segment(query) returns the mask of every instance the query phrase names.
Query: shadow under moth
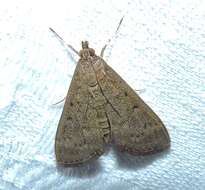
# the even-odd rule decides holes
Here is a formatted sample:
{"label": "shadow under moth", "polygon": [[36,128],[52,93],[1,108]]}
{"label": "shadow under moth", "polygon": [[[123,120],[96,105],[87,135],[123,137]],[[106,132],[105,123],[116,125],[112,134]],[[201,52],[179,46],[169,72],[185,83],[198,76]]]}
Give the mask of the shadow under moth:
{"label": "shadow under moth", "polygon": [[90,48],[87,41],[82,42],[82,50],[78,51],[74,50],[80,57],[75,70],[66,98],[62,114],[58,126],[55,141],[55,152],[57,163],[71,166],[80,164],[99,157],[104,153],[106,144],[114,144],[120,151],[124,151],[134,155],[144,155],[161,151],[168,148],[170,145],[170,137],[164,125],[158,116],[153,111],[137,94],[102,58],[106,45],[103,49],[100,56],[96,56],[94,49]]}

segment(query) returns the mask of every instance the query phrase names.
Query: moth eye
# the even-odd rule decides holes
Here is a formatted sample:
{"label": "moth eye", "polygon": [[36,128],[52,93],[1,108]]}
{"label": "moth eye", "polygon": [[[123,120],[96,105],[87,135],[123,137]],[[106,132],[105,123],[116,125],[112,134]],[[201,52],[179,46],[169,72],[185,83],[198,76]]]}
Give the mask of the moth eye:
{"label": "moth eye", "polygon": [[70,102],[70,106],[73,106],[73,104],[74,103]]}

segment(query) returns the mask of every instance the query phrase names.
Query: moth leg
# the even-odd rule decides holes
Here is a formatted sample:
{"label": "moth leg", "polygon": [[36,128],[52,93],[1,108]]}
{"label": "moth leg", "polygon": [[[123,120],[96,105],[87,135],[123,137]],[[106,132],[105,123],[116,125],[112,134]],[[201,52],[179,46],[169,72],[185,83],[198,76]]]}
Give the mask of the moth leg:
{"label": "moth leg", "polygon": [[67,46],[79,56],[81,55],[79,53],[76,49],[75,51],[75,47],[74,49],[70,44],[68,44],[63,40],[63,38],[58,35],[57,32],[56,32],[51,28],[49,28],[57,37],[63,44]]}
{"label": "moth leg", "polygon": [[[111,42],[112,38],[109,38],[107,42],[103,47],[101,51],[100,56],[103,57],[104,53],[104,52],[109,44]],[[122,23],[124,17],[122,17],[115,32],[113,36],[114,37],[116,37],[118,31]]]}
{"label": "moth leg", "polygon": [[143,93],[147,90],[143,89],[135,89],[136,92],[138,92],[140,93],[138,94]]}
{"label": "moth leg", "polygon": [[63,99],[51,105],[53,106],[58,104],[64,101],[65,101],[66,97],[63,98]]}

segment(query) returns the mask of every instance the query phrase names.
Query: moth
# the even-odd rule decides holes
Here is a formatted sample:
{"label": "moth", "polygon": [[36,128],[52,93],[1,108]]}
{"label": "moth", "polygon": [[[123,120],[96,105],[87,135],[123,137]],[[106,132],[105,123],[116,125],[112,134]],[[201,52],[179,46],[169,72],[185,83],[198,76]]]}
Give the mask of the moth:
{"label": "moth", "polygon": [[55,141],[55,152],[57,163],[71,166],[81,164],[92,159],[96,159],[104,153],[106,144],[114,144],[120,151],[124,151],[134,155],[144,155],[158,152],[168,148],[170,145],[170,138],[166,128],[158,116],[154,112],[139,96],[102,58],[106,45],[103,49],[100,56],[96,56],[94,49],[90,48],[87,41],[82,41],[82,48],[79,53],[75,49],[75,51],[80,57],[75,70],[66,98],[62,114],[57,129]]}

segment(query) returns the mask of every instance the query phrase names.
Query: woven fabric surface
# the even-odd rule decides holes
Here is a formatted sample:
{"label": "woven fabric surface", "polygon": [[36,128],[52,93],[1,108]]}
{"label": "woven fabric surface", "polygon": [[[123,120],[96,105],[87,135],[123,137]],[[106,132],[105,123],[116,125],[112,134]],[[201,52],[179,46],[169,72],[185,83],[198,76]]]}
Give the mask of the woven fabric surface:
{"label": "woven fabric surface", "polygon": [[[109,0],[97,1],[93,0],[57,1],[28,1],[24,0],[14,1],[7,0],[0,7],[0,106],[0,189],[7,190],[81,190],[116,190],[120,189],[135,190],[156,190],[160,189],[173,190],[205,190],[205,185],[205,31],[205,1],[199,0],[173,1],[131,0]],[[63,168],[56,166],[54,151],[54,140],[58,123],[64,104],[52,105],[65,97],[78,59],[74,52],[62,45],[54,35],[49,31],[49,27],[55,29],[64,39],[68,43],[80,50],[81,40],[88,40],[99,55],[101,49],[111,36],[112,40],[104,54],[106,62],[125,79],[132,88],[138,90],[140,95],[154,111],[158,114],[165,124],[171,137],[171,146],[170,150],[155,155],[135,157],[117,152],[111,147],[98,160],[77,168]],[[123,15],[124,19],[117,35],[113,38],[116,27]]]}

